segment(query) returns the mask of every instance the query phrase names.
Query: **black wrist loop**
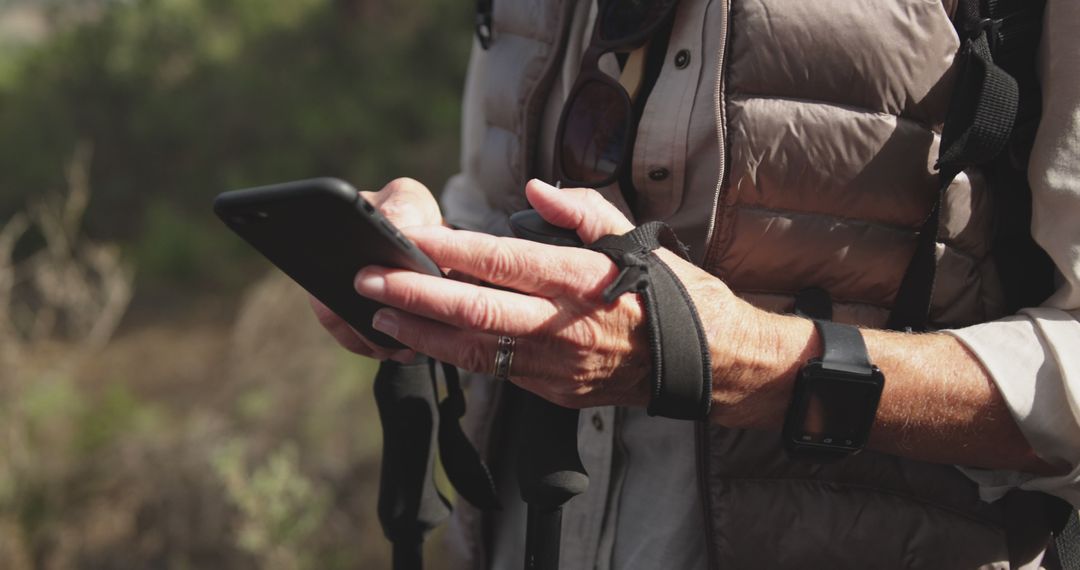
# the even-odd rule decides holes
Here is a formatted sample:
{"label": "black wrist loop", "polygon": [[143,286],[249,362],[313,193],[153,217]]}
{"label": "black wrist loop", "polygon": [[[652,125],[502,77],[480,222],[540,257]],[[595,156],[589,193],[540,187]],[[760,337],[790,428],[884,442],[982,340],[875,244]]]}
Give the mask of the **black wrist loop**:
{"label": "black wrist loop", "polygon": [[692,299],[677,276],[653,251],[661,246],[667,247],[684,258],[688,257],[686,249],[667,225],[661,222],[648,222],[621,236],[608,235],[586,247],[607,255],[620,269],[620,274],[603,292],[604,301],[610,304],[627,291],[640,293],[646,315],[652,366],[651,376],[652,390],[647,413],[677,419],[702,420],[708,417],[711,405],[711,363],[706,335]]}
{"label": "black wrist loop", "polygon": [[[438,405],[439,411],[438,441],[440,458],[448,479],[460,496],[476,507],[483,510],[496,510],[500,507],[493,476],[477,450],[464,433],[460,420],[466,412],[464,395],[457,370],[453,365],[441,363],[447,395]],[[431,360],[431,375],[435,378],[435,361]]]}

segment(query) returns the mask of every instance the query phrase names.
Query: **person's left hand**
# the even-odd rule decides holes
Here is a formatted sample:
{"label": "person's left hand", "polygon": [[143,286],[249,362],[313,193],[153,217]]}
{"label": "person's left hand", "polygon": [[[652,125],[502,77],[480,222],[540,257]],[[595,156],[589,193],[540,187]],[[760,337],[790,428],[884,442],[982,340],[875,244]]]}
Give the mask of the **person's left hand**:
{"label": "person's left hand", "polygon": [[[417,351],[471,371],[491,373],[500,334],[517,338],[510,374],[516,384],[562,406],[576,408],[603,405],[646,406],[650,397],[649,374],[651,367],[643,310],[636,294],[625,294],[608,306],[602,301],[601,291],[618,276],[618,269],[605,255],[585,249],[551,246],[528,241],[425,225],[401,230],[440,266],[502,288],[498,289],[396,269],[369,267],[358,273],[355,285],[358,293],[393,307],[376,313],[373,326]],[[556,189],[535,179],[526,188],[529,200],[545,220],[557,226],[576,230],[583,242],[588,244],[605,235],[629,232],[634,226],[597,192],[585,189]],[[656,252],[674,270],[694,298],[711,346],[714,372],[726,362],[718,351],[719,323],[731,324],[746,304],[734,297],[724,283],[665,249]]]}

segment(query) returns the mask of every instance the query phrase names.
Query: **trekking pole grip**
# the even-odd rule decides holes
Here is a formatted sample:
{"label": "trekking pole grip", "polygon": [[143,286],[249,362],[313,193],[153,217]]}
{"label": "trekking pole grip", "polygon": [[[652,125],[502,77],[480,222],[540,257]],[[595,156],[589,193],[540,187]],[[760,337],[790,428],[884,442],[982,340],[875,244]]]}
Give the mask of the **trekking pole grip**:
{"label": "trekking pole grip", "polygon": [[378,516],[385,535],[393,544],[393,569],[398,570],[420,570],[422,566],[421,547],[427,533],[450,515],[449,504],[436,488],[433,475],[435,466],[436,436],[438,425],[437,398],[433,374],[427,357],[420,357],[408,365],[384,360],[375,378],[373,389],[383,430],[383,447],[378,504]]}
{"label": "trekking pole grip", "polygon": [[577,436],[579,411],[558,406],[530,393],[524,392],[523,430],[518,458],[518,478],[521,495],[528,506],[525,570],[556,570],[559,566],[559,549],[561,537],[561,514],[564,503],[587,490],[588,476],[582,464],[577,445]]}
{"label": "trekking pole grip", "polygon": [[[524,392],[523,419],[523,430],[518,458],[518,480],[522,498],[528,505],[524,569],[529,570],[558,570],[562,507],[568,500],[586,491],[588,476],[580,459],[577,436],[579,411],[559,406],[529,392]],[[550,225],[534,210],[525,210],[510,216],[510,228],[516,237],[550,245],[580,247],[582,243],[574,231]]]}

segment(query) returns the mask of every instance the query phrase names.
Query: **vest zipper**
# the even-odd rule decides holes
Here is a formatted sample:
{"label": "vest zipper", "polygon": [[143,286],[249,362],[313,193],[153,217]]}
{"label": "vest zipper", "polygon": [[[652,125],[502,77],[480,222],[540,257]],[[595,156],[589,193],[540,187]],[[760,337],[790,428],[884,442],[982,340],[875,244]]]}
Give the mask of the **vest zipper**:
{"label": "vest zipper", "polygon": [[[712,264],[715,248],[711,246],[716,228],[719,203],[727,174],[726,116],[723,98],[724,70],[728,48],[731,0],[722,0],[723,22],[719,44],[720,53],[718,57],[714,90],[714,109],[716,121],[719,161],[718,177],[705,241],[706,253],[701,266],[708,271]],[[709,425],[707,419],[698,423],[696,431],[696,461],[698,469],[699,492],[701,497],[704,522],[706,558],[708,570],[719,570],[718,556],[713,547],[714,524],[709,483]]]}
{"label": "vest zipper", "polygon": [[718,176],[710,218],[705,241],[706,254],[701,266],[708,271],[712,264],[715,249],[712,245],[717,223],[718,208],[727,174],[726,114],[723,100],[724,70],[728,48],[730,21],[730,0],[723,0],[723,6],[724,14],[719,45],[721,50],[718,58],[716,70],[716,79],[714,89],[714,109],[716,118],[719,162]]}

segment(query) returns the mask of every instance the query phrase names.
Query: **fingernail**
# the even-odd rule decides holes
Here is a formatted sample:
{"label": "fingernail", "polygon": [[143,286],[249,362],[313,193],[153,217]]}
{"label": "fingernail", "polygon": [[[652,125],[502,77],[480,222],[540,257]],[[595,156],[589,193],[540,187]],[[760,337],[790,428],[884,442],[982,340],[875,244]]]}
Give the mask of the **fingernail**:
{"label": "fingernail", "polygon": [[534,185],[542,190],[548,190],[552,191],[557,190],[555,187],[540,179],[535,178],[531,180],[534,184]]}
{"label": "fingernail", "polygon": [[355,287],[356,291],[360,294],[367,297],[378,297],[382,295],[385,289],[385,280],[383,276],[372,272],[368,270],[363,270],[356,276]]}
{"label": "fingernail", "polygon": [[373,328],[392,337],[396,337],[399,329],[399,322],[396,312],[386,309],[381,309],[375,313],[372,323]]}

